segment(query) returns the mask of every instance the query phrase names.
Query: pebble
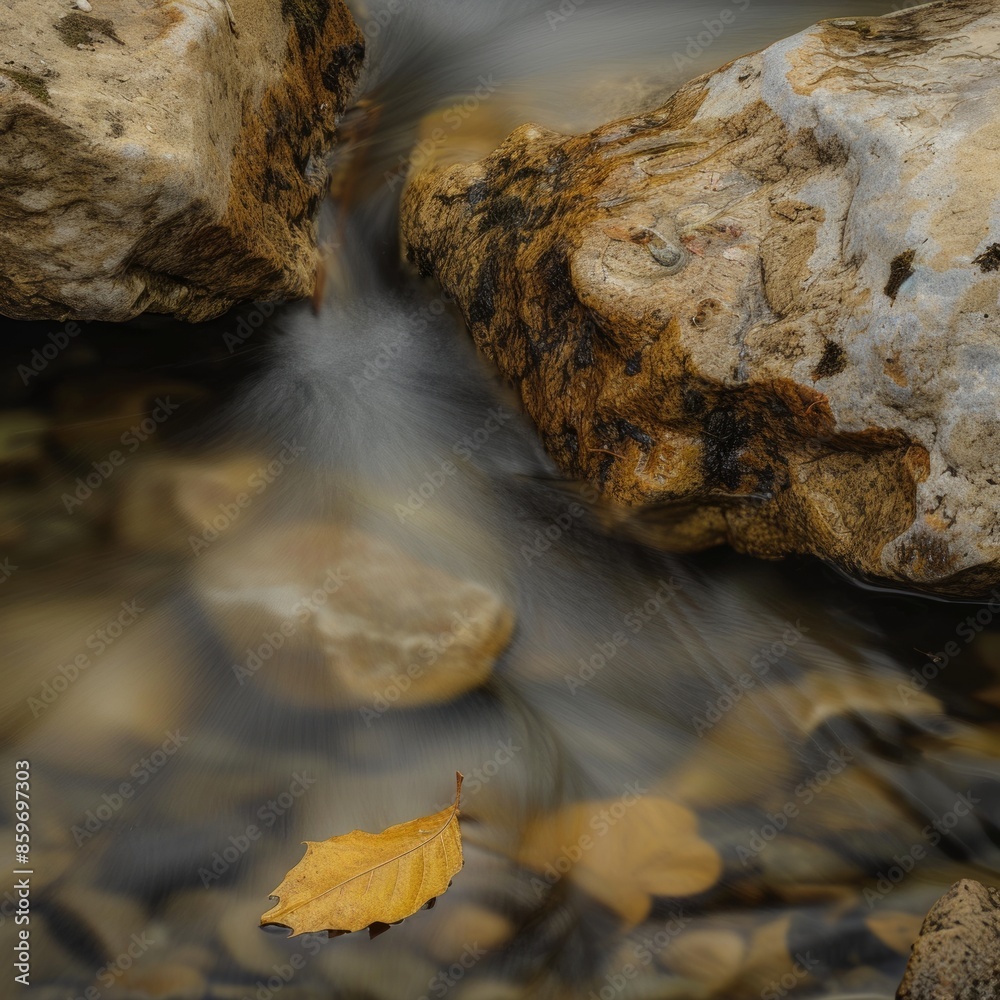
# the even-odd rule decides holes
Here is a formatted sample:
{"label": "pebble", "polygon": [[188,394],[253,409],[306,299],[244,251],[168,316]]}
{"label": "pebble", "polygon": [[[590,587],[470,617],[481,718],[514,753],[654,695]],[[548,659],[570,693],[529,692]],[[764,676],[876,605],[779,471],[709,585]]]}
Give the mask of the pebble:
{"label": "pebble", "polygon": [[444,912],[442,918],[435,927],[436,932],[430,940],[428,949],[432,958],[440,963],[455,961],[455,942],[464,939],[475,942],[478,947],[491,951],[501,948],[513,935],[515,929],[511,921],[495,910],[476,904],[463,904]]}
{"label": "pebble", "polygon": [[[231,454],[223,458],[215,456],[188,457],[174,454],[151,452],[137,456],[122,468],[120,484],[112,514],[115,535],[120,542],[137,550],[192,555],[192,536],[196,542],[241,530],[259,515],[264,504],[262,488],[267,485],[267,467],[272,458],[263,454]],[[212,520],[224,515],[225,527],[206,533],[206,524],[212,529]]]}
{"label": "pebble", "polygon": [[672,972],[718,989],[737,975],[747,955],[747,944],[743,936],[737,932],[721,929],[692,930],[677,939],[664,954],[664,963]]}
{"label": "pebble", "polygon": [[201,973],[191,967],[179,964],[162,962],[141,962],[137,961],[136,965],[124,972],[116,986],[108,991],[108,998],[117,998],[122,992],[137,991],[154,1000],[201,1000],[205,993],[207,984]]}
{"label": "pebble", "polygon": [[0,414],[0,466],[38,466],[44,461],[44,438],[48,428],[48,420],[43,414],[29,410],[10,410]]}
{"label": "pebble", "polygon": [[[27,757],[39,763],[48,761],[109,779],[115,786],[128,781],[135,792],[151,766],[141,762],[160,748],[170,756],[182,747],[171,742],[164,748],[170,732],[180,732],[185,719],[187,662],[179,645],[177,624],[159,613],[142,594],[127,591],[98,601],[39,601],[32,616],[22,615],[6,634],[25,637],[25,675],[18,678],[25,698],[16,724],[32,723],[21,744]],[[45,624],[54,620],[62,622],[62,632],[55,633]],[[136,671],[135,663],[143,663],[143,671]]]}
{"label": "pebble", "polygon": [[870,931],[885,945],[903,955],[909,955],[913,945],[919,935],[923,919],[919,916],[905,912],[888,910],[876,913],[868,917],[865,922]]}
{"label": "pebble", "polygon": [[89,0],[76,0],[75,7],[80,10],[85,12],[89,12],[92,10],[92,6]]}
{"label": "pebble", "polygon": [[459,990],[458,1000],[521,1000],[524,995],[523,989],[515,983],[498,979],[489,978],[481,980],[473,980]]}
{"label": "pebble", "polygon": [[734,987],[731,997],[761,997],[768,989],[775,996],[784,996],[795,986],[801,986],[808,978],[795,973],[803,971],[793,969],[794,960],[787,945],[792,918],[789,914],[762,924],[751,936],[745,961],[738,978],[738,987]]}
{"label": "pebble", "polygon": [[148,918],[144,907],[129,897],[111,893],[83,884],[63,884],[52,891],[52,898],[60,913],[73,922],[72,927],[78,935],[85,935],[98,944],[102,953],[112,958],[125,954],[135,935],[148,930]]}
{"label": "pebble", "polygon": [[228,893],[223,898],[227,900],[218,917],[216,932],[225,950],[243,967],[255,975],[266,975],[273,971],[273,966],[280,963],[284,953],[278,942],[270,936],[261,932],[258,927],[260,916],[268,902],[262,893],[250,896],[241,896],[235,893]]}

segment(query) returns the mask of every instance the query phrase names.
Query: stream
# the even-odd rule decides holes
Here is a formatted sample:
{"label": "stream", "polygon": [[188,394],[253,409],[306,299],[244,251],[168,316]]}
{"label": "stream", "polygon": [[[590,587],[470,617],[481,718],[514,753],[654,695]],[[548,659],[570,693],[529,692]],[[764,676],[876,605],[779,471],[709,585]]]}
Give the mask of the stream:
{"label": "stream", "polygon": [[[0,466],[0,619],[6,666],[0,725],[3,788],[30,765],[32,978],[26,995],[52,1000],[159,997],[175,1000],[456,1000],[892,998],[926,911],[957,878],[1000,879],[1000,604],[948,601],[850,580],[813,558],[767,563],[721,549],[688,556],[659,552],[649,524],[607,516],[585,485],[562,480],[513,394],[475,350],[448,299],[400,262],[396,210],[406,171],[432,157],[478,158],[524,121],[574,132],[660,102],[685,81],[826,17],[885,13],[885,3],[748,0],[376,0],[352,5],[369,47],[355,107],[346,114],[322,221],[327,263],[322,305],[251,303],[198,327],[151,315],[124,325],[85,323],[36,372],[31,359],[51,342],[59,324],[5,322],[0,430],[15,428]],[[378,935],[297,935],[258,926],[272,890],[301,858],[302,844],[358,829],[374,832],[448,806],[459,771],[465,776],[461,805],[465,866],[436,904]],[[15,802],[0,800],[0,842],[13,842]],[[0,927],[13,931],[18,896],[0,897]],[[411,636],[428,604],[440,627]]]}

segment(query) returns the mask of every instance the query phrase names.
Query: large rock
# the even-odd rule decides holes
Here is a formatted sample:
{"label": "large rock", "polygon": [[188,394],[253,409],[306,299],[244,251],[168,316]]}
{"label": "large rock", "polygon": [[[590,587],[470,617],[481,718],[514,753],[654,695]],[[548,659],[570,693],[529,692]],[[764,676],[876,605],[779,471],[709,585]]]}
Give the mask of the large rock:
{"label": "large rock", "polygon": [[239,300],[301,297],[313,290],[316,270],[315,210],[326,189],[325,155],[333,141],[337,116],[347,101],[364,53],[361,36],[342,0],[207,0],[202,2],[93,0],[90,14],[69,4],[13,0],[0,15],[0,311],[10,317],[124,320],[148,310],[198,320],[218,315]]}
{"label": "large rock", "polygon": [[726,542],[767,558],[803,551],[836,561],[852,573],[884,577],[943,592],[977,592],[1000,582],[1000,78],[995,55],[1000,42],[1000,10],[994,0],[954,0],[878,18],[831,20],[690,83],[657,110],[569,138],[526,124],[481,162],[433,166],[412,176],[403,199],[403,244],[408,258],[457,297],[477,343],[517,387],[551,454],[565,472],[597,483],[606,499],[643,513],[667,546],[687,551]]}
{"label": "large rock", "polygon": [[955,883],[932,907],[923,923],[897,994],[897,1000],[1000,1000],[1000,891],[968,878]]}

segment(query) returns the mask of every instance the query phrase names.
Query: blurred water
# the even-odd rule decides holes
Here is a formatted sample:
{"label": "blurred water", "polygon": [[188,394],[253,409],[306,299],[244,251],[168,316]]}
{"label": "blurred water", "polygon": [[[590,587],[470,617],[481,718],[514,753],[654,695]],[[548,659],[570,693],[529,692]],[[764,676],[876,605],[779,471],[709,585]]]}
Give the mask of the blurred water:
{"label": "blurred water", "polygon": [[[399,188],[427,115],[444,124],[450,155],[473,155],[525,120],[575,130],[654,104],[683,81],[823,17],[882,12],[882,4],[574,2],[396,2],[356,9],[369,41],[369,66],[338,157],[337,198],[323,210],[330,276],[324,308],[249,306],[193,332],[150,319],[121,328],[90,326],[68,353],[11,401],[51,421],[44,462],[6,472],[1,493],[10,570],[0,611],[7,655],[2,768],[32,763],[33,993],[48,997],[147,995],[234,998],[375,998],[892,996],[923,912],[959,876],[998,880],[1000,646],[990,607],[861,588],[811,560],[766,565],[719,551],[685,559],[644,548],[641,533],[607,525],[585,488],[560,481],[509,391],[476,355],[449,304],[399,266],[394,227]],[[450,802],[456,769],[467,775],[462,807],[467,863],[446,896],[380,937],[286,937],[256,927],[271,890],[301,855],[300,841],[406,821]],[[182,401],[108,474],[100,473],[130,420],[153,414],[162,396]],[[441,598],[441,628],[388,669],[399,635]],[[12,369],[50,329],[23,323],[5,361]],[[118,409],[97,405],[97,374],[128,388]],[[454,643],[480,650],[445,670]]]}

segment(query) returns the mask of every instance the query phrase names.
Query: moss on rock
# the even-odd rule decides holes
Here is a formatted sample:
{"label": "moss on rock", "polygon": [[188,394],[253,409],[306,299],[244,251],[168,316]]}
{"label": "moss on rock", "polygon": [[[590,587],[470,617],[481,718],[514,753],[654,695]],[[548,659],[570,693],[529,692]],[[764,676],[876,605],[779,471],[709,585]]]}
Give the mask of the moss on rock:
{"label": "moss on rock", "polygon": [[51,104],[49,92],[44,79],[32,73],[3,69],[0,74],[11,80],[38,100],[46,104]]}

